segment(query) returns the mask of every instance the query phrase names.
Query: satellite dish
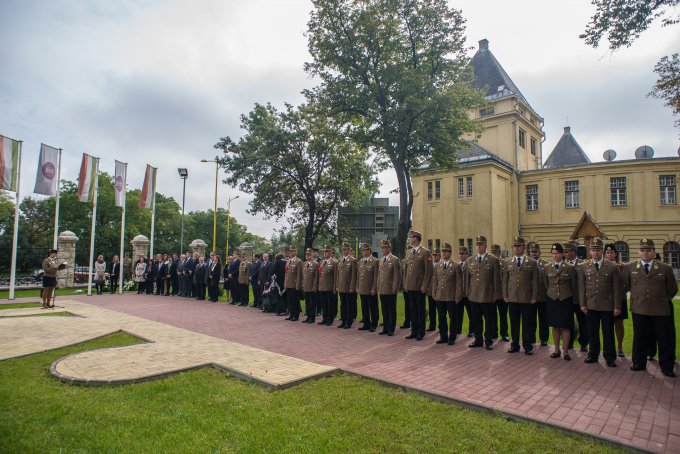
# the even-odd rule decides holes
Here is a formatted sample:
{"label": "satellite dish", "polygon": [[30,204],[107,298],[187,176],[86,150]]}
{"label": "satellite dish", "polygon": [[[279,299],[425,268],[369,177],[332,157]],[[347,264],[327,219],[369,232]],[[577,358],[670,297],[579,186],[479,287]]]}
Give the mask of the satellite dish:
{"label": "satellite dish", "polygon": [[654,150],[650,147],[646,145],[637,148],[635,152],[635,158],[638,159],[649,159],[653,158],[654,152]]}
{"label": "satellite dish", "polygon": [[616,157],[617,155],[614,149],[609,149],[604,152],[603,157],[606,161],[613,161]]}

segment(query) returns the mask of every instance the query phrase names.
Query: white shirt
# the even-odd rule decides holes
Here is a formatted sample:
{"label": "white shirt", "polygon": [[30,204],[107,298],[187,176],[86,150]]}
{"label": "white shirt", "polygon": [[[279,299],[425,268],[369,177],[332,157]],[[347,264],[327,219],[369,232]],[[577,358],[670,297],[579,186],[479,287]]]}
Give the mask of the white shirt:
{"label": "white shirt", "polygon": [[477,261],[480,261],[480,258],[482,262],[483,261],[487,255],[487,253],[484,253],[484,254],[480,256],[481,255],[477,255]]}

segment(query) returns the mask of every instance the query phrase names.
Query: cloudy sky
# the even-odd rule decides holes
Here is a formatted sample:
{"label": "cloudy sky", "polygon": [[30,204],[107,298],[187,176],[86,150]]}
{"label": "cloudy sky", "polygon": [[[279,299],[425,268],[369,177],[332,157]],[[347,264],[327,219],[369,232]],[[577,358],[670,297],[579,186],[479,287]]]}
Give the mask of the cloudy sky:
{"label": "cloudy sky", "polygon": [[[302,102],[300,91],[315,84],[302,69],[309,57],[304,33],[312,3],[301,0],[91,0],[1,0],[0,57],[4,68],[0,80],[0,134],[24,141],[21,196],[32,192],[40,142],[63,148],[62,178],[75,180],[83,151],[102,158],[101,169],[113,174],[114,159],[129,162],[128,183],[131,188],[141,187],[146,162],[159,168],[157,189],[181,202],[181,183],[176,168],[188,167],[186,210],[205,210],[213,206],[214,166],[199,161],[215,157],[214,144],[223,136],[239,137],[240,115],[251,110],[255,102],[280,104]],[[644,97],[656,80],[651,68],[663,56],[679,51],[680,28],[652,27],[630,48],[611,53],[606,48],[590,49],[578,38],[593,11],[589,1],[501,0],[470,0],[449,2],[466,16],[468,44],[476,48],[478,39],[488,38],[491,50],[532,105],[545,119],[544,158],[553,149],[566,124],[593,161],[601,160],[603,150],[613,147],[621,158],[632,158],[635,148],[643,144],[653,147],[657,156],[678,156],[678,129],[674,129],[672,113],[659,101]],[[269,238],[278,223],[246,214],[249,197],[243,193],[232,205],[232,213],[254,233]],[[218,203],[222,206],[239,192],[221,184]],[[387,194],[397,185],[389,171],[383,175],[382,194]]]}

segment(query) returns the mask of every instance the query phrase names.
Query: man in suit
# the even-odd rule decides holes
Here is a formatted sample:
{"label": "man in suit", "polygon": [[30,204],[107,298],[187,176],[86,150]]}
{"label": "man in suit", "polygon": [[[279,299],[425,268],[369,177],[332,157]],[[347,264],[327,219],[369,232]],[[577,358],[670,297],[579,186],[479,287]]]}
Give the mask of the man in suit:
{"label": "man in suit", "polygon": [[255,254],[253,257],[253,261],[251,264],[249,272],[249,277],[251,285],[253,291],[253,295],[254,299],[252,307],[261,307],[261,298],[260,287],[258,283],[258,279],[259,273],[262,263],[260,254]]}
{"label": "man in suit", "polygon": [[169,269],[170,277],[171,295],[176,297],[179,293],[179,280],[178,275],[179,259],[177,253],[172,253],[172,258]]}
{"label": "man in suit", "polygon": [[[188,294],[189,297],[193,296],[194,292],[193,277],[195,272],[195,268],[197,267],[199,260],[199,253],[195,251],[192,255],[192,260],[188,262],[189,273],[188,280],[189,284],[188,284],[190,288]],[[204,258],[204,264],[205,262],[205,256]],[[206,275],[207,277],[207,270]]]}
{"label": "man in suit", "polygon": [[199,256],[199,260],[194,269],[194,273],[193,278],[195,299],[201,301],[205,300],[207,280],[208,279],[207,270],[207,265],[203,256]]}
{"label": "man in suit", "polygon": [[182,269],[185,286],[183,296],[186,297],[190,297],[195,296],[193,290],[194,288],[193,277],[190,272],[190,267],[193,261],[193,255],[191,252],[187,251],[184,263]]}
{"label": "man in suit", "polygon": [[[577,303],[577,299],[575,297],[573,307],[574,315],[577,321],[571,329],[570,342],[569,348],[572,349],[576,338],[576,326],[578,326],[578,341],[581,347],[581,352],[588,352],[588,342],[589,344],[586,317]],[[585,262],[577,256],[578,240],[572,240],[565,243],[564,242],[565,262],[574,267],[578,275],[581,270],[581,265]]]}
{"label": "man in suit", "polygon": [[129,254],[130,253],[124,253],[123,265],[124,283],[131,280],[132,279],[133,271],[133,264]]}
{"label": "man in suit", "polygon": [[434,270],[437,264],[441,259],[441,254],[440,250],[435,250],[432,252],[433,262],[432,260],[433,272],[432,277],[429,285],[427,294],[428,310],[428,315],[429,325],[426,331],[432,332],[436,330],[437,322],[437,306],[434,294]]}
{"label": "man in suit", "polygon": [[318,323],[327,326],[332,326],[337,312],[337,288],[336,284],[337,270],[337,261],[333,256],[333,251],[331,247],[327,245],[324,249],[324,258],[319,264],[319,287],[318,285],[320,304],[322,307],[322,321]]}
{"label": "man in suit", "polygon": [[119,281],[120,269],[120,263],[117,255],[114,255],[112,260],[111,267],[110,276],[111,290],[110,294],[115,294],[118,286]]}
{"label": "man in suit", "polygon": [[405,288],[408,293],[409,304],[411,316],[411,334],[405,337],[408,339],[415,339],[419,341],[423,340],[425,333],[425,323],[426,311],[425,313],[426,294],[430,284],[432,273],[432,256],[429,250],[421,245],[422,237],[421,233],[417,231],[411,231],[409,237],[412,248],[407,254],[406,260],[407,266],[405,281]]}
{"label": "man in suit", "polygon": [[472,348],[485,346],[487,350],[492,350],[493,338],[493,315],[496,310],[494,302],[502,296],[501,288],[500,267],[499,259],[487,253],[487,239],[479,234],[476,238],[476,248],[477,254],[467,260],[467,272],[465,276],[474,323],[474,333],[475,341],[468,346]]}
{"label": "man in suit", "polygon": [[[462,297],[462,272],[460,264],[451,259],[452,246],[445,242],[442,246],[441,253],[443,259],[434,265],[433,278],[434,298],[436,302],[439,318],[439,328],[440,338],[435,342],[438,344],[446,343],[454,346],[457,335],[456,312],[456,306],[460,304]],[[447,314],[450,319],[447,321]]]}
{"label": "man in suit", "polygon": [[504,276],[502,280],[504,299],[508,306],[509,311],[512,337],[512,343],[508,353],[520,352],[520,326],[521,324],[521,343],[526,355],[532,355],[535,332],[535,320],[533,307],[537,302],[540,285],[540,277],[537,262],[532,258],[525,255],[526,244],[523,237],[514,237],[512,245],[514,254],[511,260],[506,261]]}
{"label": "man in suit", "polygon": [[286,265],[285,272],[284,286],[286,290],[289,316],[285,320],[298,321],[300,308],[300,292],[302,291],[303,269],[303,263],[296,255],[297,251],[295,247],[291,246],[289,254],[289,258]]}
{"label": "man in suit", "polygon": [[267,284],[268,284],[271,279],[273,268],[273,264],[270,260],[270,256],[268,253],[264,253],[262,263],[258,275],[257,280],[260,293],[261,296]]}
{"label": "man in suit", "polygon": [[186,254],[181,254],[178,262],[177,269],[176,274],[177,272],[178,286],[178,295],[184,298],[186,290],[186,279],[184,275],[184,267],[186,259]]}
{"label": "man in suit", "polygon": [[250,293],[247,292],[243,294],[240,276],[241,262],[242,264],[241,254],[237,253],[234,253],[233,258],[227,269],[227,278],[230,282],[232,287],[232,298],[231,305],[241,305],[245,297],[246,302]]}
{"label": "man in suit", "polygon": [[378,334],[383,335],[393,336],[396,325],[396,319],[397,315],[396,302],[397,297],[401,283],[401,267],[400,260],[391,253],[392,249],[391,242],[387,240],[381,240],[381,246],[382,258],[380,259],[378,272],[377,287],[377,291],[379,295],[383,316],[383,330]]}
{"label": "man in suit", "polygon": [[317,299],[319,280],[319,268],[317,263],[313,257],[313,251],[311,248],[307,248],[306,253],[306,260],[303,265],[303,272],[302,289],[304,293],[306,318],[303,323],[315,324]]}
{"label": "man in suit", "polygon": [[656,254],[653,240],[644,238],[640,241],[639,260],[627,263],[624,267],[623,277],[625,286],[630,292],[630,309],[633,319],[633,350],[631,371],[641,371],[646,369],[647,357],[653,345],[658,343],[658,353],[659,365],[663,374],[669,377],[675,377],[674,367],[675,359],[675,343],[673,325],[672,299],[679,289],[671,266],[654,259]]}
{"label": "man in suit", "polygon": [[[541,258],[541,254],[540,245],[535,242],[531,242],[528,246],[530,256],[536,261],[539,273],[539,290],[536,304],[533,305],[535,313],[532,318],[537,321],[540,344],[543,348],[548,345],[549,333],[549,329],[547,317],[547,310],[546,306],[547,302],[546,295],[547,290],[544,273],[545,273],[545,267],[549,262]],[[536,333],[533,329],[531,343],[536,343]]]}
{"label": "man in suit", "polygon": [[467,337],[474,337],[474,322],[472,314],[471,305],[468,296],[467,281],[465,278],[467,271],[467,260],[469,257],[469,251],[467,247],[461,246],[459,249],[459,261],[463,277],[462,286],[462,296],[461,303],[456,306],[456,316],[455,320],[456,324],[456,334],[462,334],[464,314],[467,311],[468,321],[468,332]]}
{"label": "man in suit", "polygon": [[[509,341],[508,328],[508,304],[502,297],[494,302],[495,308],[493,315],[494,319],[494,322],[492,330],[493,335],[493,339],[498,339],[499,335],[499,327],[500,329],[500,335],[504,342]],[[491,249],[491,254],[500,260],[501,286],[504,287],[504,280],[507,263],[505,259],[502,258],[501,247],[497,244],[492,244]]]}
{"label": "man in suit", "polygon": [[361,246],[362,258],[358,260],[357,271],[357,276],[356,293],[360,295],[363,319],[363,325],[358,330],[368,330],[373,333],[379,324],[379,315],[377,291],[378,277],[378,260],[372,255],[372,251],[369,244],[365,243]]}
{"label": "man in suit", "polygon": [[614,317],[621,313],[621,304],[624,292],[620,274],[617,264],[604,260],[603,255],[603,241],[599,238],[594,238],[591,242],[590,249],[591,259],[581,265],[581,271],[579,275],[579,301],[581,310],[586,316],[590,349],[584,363],[598,363],[600,351],[600,325],[603,339],[603,355],[608,367],[616,367],[616,354],[614,336]]}
{"label": "man in suit", "polygon": [[[342,248],[343,257],[338,261],[337,266],[336,290],[340,297],[340,303],[341,323],[337,326],[339,328],[350,329],[354,320],[352,314],[356,312],[356,299],[351,296],[355,294],[356,286],[357,265],[356,260],[350,253],[351,248],[349,243],[343,243]],[[353,303],[355,307],[353,311],[351,306]]]}

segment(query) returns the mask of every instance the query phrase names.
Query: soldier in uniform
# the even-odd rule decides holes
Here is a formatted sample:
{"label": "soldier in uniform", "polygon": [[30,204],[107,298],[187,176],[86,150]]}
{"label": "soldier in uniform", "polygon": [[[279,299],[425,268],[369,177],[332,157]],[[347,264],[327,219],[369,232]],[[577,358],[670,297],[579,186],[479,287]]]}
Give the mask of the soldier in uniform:
{"label": "soldier in uniform", "polygon": [[553,243],[551,253],[554,262],[544,265],[544,277],[546,285],[548,323],[552,328],[555,350],[549,357],[558,359],[561,355],[560,342],[561,337],[564,351],[564,360],[571,361],[568,349],[570,338],[570,329],[573,325],[573,300],[578,302],[577,281],[578,277],[575,267],[567,263],[564,259],[564,246],[559,243]]}
{"label": "soldier in uniform", "polygon": [[[438,307],[434,295],[434,283],[433,279],[431,279],[427,294],[428,304],[428,315],[429,325],[426,331],[436,331],[437,315],[437,309]],[[433,270],[441,258],[441,254],[439,250],[435,250],[432,254],[433,260]],[[434,270],[433,272],[433,278],[434,276]]]}
{"label": "soldier in uniform", "polygon": [[525,240],[521,237],[514,237],[512,242],[514,257],[506,262],[505,272],[503,281],[504,299],[509,308],[512,338],[512,343],[508,353],[520,352],[520,323],[522,334],[522,347],[527,355],[533,355],[533,344],[535,336],[535,312],[534,307],[537,300],[540,287],[539,274],[537,263],[534,259],[525,255],[526,245]]}
{"label": "soldier in uniform", "polygon": [[[357,267],[356,260],[350,253],[351,249],[349,243],[343,243],[342,247],[343,257],[337,262],[336,279],[336,290],[340,297],[340,304],[341,322],[338,326],[338,328],[350,329],[354,320],[353,314],[356,314],[356,298],[351,296],[355,295]],[[352,310],[352,304],[354,304],[354,310]]]}
{"label": "soldier in uniform", "polygon": [[462,299],[460,304],[456,305],[456,334],[462,334],[462,328],[464,316],[464,312],[467,311],[468,321],[468,332],[467,337],[474,337],[474,325],[470,302],[468,298],[468,290],[467,286],[468,282],[465,278],[467,271],[467,260],[469,257],[469,251],[467,247],[461,246],[459,250],[459,261],[463,275],[462,290]]}
{"label": "soldier in uniform", "polygon": [[[433,277],[434,297],[437,307],[439,318],[439,328],[440,338],[435,342],[438,344],[446,343],[454,346],[457,335],[456,308],[461,303],[463,282],[461,265],[451,259],[452,248],[449,243],[444,243],[441,250],[442,256],[442,260],[434,265]],[[449,318],[447,324],[447,313]]]}
{"label": "soldier in uniform", "polygon": [[330,326],[333,324],[337,311],[336,275],[337,261],[333,256],[333,251],[331,247],[327,245],[324,249],[324,258],[319,264],[319,296],[322,308],[322,320],[319,324]]}
{"label": "soldier in uniform", "polygon": [[317,296],[319,280],[319,270],[317,262],[313,259],[313,250],[309,247],[306,251],[306,259],[303,270],[303,283],[302,285],[304,294],[306,318],[302,323],[315,323],[316,314]]}
{"label": "soldier in uniform", "polygon": [[[539,243],[531,242],[528,246],[530,256],[536,261],[539,273],[539,290],[536,304],[533,306],[534,312],[533,319],[537,320],[540,345],[543,347],[548,345],[549,333],[549,328],[547,319],[546,304],[546,286],[544,272],[545,274],[545,267],[549,262],[541,258],[541,252]],[[536,343],[536,330],[532,330],[532,343]]]}
{"label": "soldier in uniform", "polygon": [[[624,327],[624,320],[628,319],[628,309],[627,290],[624,285],[622,296],[621,294],[621,314],[614,316],[614,330],[618,348],[618,356],[624,358],[625,354],[623,351],[623,341],[625,332]],[[605,260],[609,261],[615,264],[619,270],[621,275],[623,274],[623,270],[624,264],[620,262],[618,252],[612,242],[604,246],[604,250]],[[621,281],[623,286],[623,278],[622,276]]]}
{"label": "soldier in uniform", "polygon": [[581,271],[579,275],[579,299],[581,310],[586,315],[590,348],[585,363],[597,363],[600,352],[600,324],[602,332],[604,359],[609,367],[616,367],[615,359],[616,355],[614,340],[614,316],[619,315],[621,311],[621,301],[623,290],[619,268],[613,263],[603,259],[603,243],[601,239],[593,238],[590,247],[591,260],[581,265]]}
{"label": "soldier in uniform", "polygon": [[[508,328],[508,305],[502,296],[494,302],[495,308],[493,315],[493,326],[492,331],[493,335],[493,339],[498,339],[499,335],[499,327],[501,337],[505,342],[509,341]],[[501,283],[502,289],[505,285],[504,280],[507,266],[506,260],[502,258],[500,245],[496,244],[492,244],[491,249],[491,254],[499,259],[501,278]]]}
{"label": "soldier in uniform", "polygon": [[[573,310],[578,327],[578,340],[581,347],[581,352],[585,352],[588,351],[588,332],[585,314],[580,309],[579,305],[574,302]],[[578,241],[573,240],[568,242],[564,243],[565,261],[569,264],[575,267],[577,274],[580,273],[581,265],[585,262],[577,256]],[[576,338],[576,324],[572,321],[572,327],[570,335],[570,341],[569,348],[572,349]]]}
{"label": "soldier in uniform", "polygon": [[670,266],[655,259],[655,246],[653,240],[643,238],[640,242],[639,255],[639,260],[627,263],[624,267],[623,277],[625,286],[630,290],[630,310],[633,320],[633,350],[631,371],[641,371],[646,369],[647,356],[652,349],[654,344],[658,343],[659,365],[664,375],[670,377],[675,377],[674,367],[675,357],[675,338],[673,328],[672,300],[678,290],[676,279]]}
{"label": "soldier in uniform", "polygon": [[392,247],[390,241],[386,240],[381,240],[381,251],[383,256],[380,260],[379,265],[377,284],[377,289],[380,299],[383,316],[383,330],[378,334],[383,335],[393,336],[396,325],[396,318],[397,314],[396,305],[397,294],[401,285],[401,267],[400,260],[395,256],[391,254]]}
{"label": "soldier in uniform", "polygon": [[[400,327],[400,329],[407,329],[411,328],[411,320],[410,305],[408,296],[408,292],[405,286],[405,282],[407,267],[407,260],[405,256],[405,258],[401,260],[400,268],[401,266],[401,276],[402,294],[404,302],[404,314],[405,318],[403,323]],[[412,248],[409,244],[406,252],[406,256],[411,252]]]}
{"label": "soldier in uniform", "polygon": [[475,341],[468,346],[472,348],[485,346],[487,350],[492,350],[493,338],[493,317],[496,310],[494,303],[502,295],[499,259],[487,253],[487,239],[479,234],[476,238],[476,246],[477,254],[466,261],[467,272],[465,276],[474,323],[474,333]]}
{"label": "soldier in uniform", "polygon": [[242,253],[239,253],[238,258],[239,256],[238,272],[236,276],[238,288],[237,293],[239,300],[238,306],[246,307],[249,303],[249,297],[250,293],[249,288],[249,277],[251,269],[251,263],[244,257]]}
{"label": "soldier in uniform", "polygon": [[372,251],[369,244],[365,243],[361,246],[362,258],[358,260],[357,269],[357,284],[356,293],[360,295],[363,319],[363,325],[358,330],[368,330],[373,333],[379,324],[379,315],[377,289],[378,277],[378,260],[372,255]]}
{"label": "soldier in uniform", "polygon": [[426,294],[430,283],[432,272],[432,256],[429,250],[421,245],[422,236],[420,232],[412,231],[409,236],[412,249],[407,255],[406,259],[407,263],[407,267],[405,281],[405,288],[408,293],[409,304],[412,321],[411,328],[411,334],[405,339],[415,339],[419,341],[423,339],[425,335],[425,304]]}
{"label": "soldier in uniform", "polygon": [[302,290],[303,268],[303,262],[295,256],[297,251],[295,247],[290,247],[289,259],[286,263],[284,285],[286,292],[289,316],[284,320],[296,321],[299,319],[300,303],[300,291]]}

